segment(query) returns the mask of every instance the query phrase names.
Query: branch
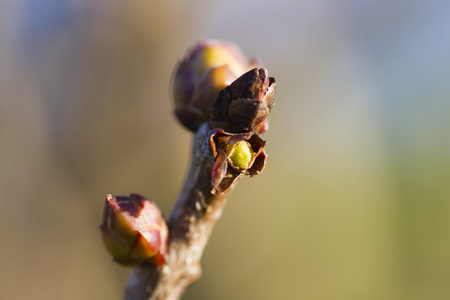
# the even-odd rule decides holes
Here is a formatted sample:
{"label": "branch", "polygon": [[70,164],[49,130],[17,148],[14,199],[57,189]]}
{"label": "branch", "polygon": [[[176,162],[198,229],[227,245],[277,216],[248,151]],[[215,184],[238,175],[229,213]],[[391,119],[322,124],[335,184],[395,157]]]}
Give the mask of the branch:
{"label": "branch", "polygon": [[[174,112],[182,124],[195,133],[191,161],[184,187],[171,215],[167,225],[155,203],[138,194],[132,194],[128,197],[107,195],[103,218],[100,228],[105,246],[116,262],[126,265],[137,265],[133,271],[125,291],[125,300],[178,300],[186,288],[201,276],[200,260],[214,225],[221,215],[226,197],[236,181],[243,175],[254,176],[263,171],[266,161],[264,147],[266,142],[259,136],[268,129],[267,117],[274,103],[276,86],[275,79],[269,76],[266,69],[256,67],[257,61],[251,61],[247,66],[236,48],[228,43],[213,41],[203,41],[193,48],[177,67],[172,81],[173,89],[173,96],[176,106]],[[232,66],[240,65],[238,72],[250,67],[254,67],[236,78]]]}
{"label": "branch", "polygon": [[206,122],[199,129],[194,138],[191,162],[184,187],[169,220],[169,228],[170,232],[167,263],[163,268],[148,264],[140,265],[133,270],[125,291],[125,300],[141,300],[145,299],[154,300],[178,300],[186,287],[197,280],[201,274],[200,259],[214,225],[221,215],[229,189],[222,193],[211,194],[211,176],[215,160],[211,151],[210,142],[210,137],[216,129],[211,128],[210,123]]}

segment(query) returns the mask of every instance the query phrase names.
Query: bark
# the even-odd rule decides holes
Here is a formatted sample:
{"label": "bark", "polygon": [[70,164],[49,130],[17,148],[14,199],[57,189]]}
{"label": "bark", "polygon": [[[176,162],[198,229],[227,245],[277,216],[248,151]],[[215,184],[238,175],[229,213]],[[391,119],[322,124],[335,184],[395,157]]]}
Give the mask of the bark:
{"label": "bark", "polygon": [[184,187],[173,210],[168,223],[170,231],[167,262],[164,266],[159,268],[149,264],[138,266],[133,270],[125,290],[125,300],[174,300],[179,299],[186,288],[201,276],[200,260],[214,225],[221,215],[226,200],[226,196],[231,189],[221,193],[211,194],[211,175],[214,163],[214,159],[210,145],[209,138],[214,130],[207,121],[199,128],[194,137],[191,162]]}

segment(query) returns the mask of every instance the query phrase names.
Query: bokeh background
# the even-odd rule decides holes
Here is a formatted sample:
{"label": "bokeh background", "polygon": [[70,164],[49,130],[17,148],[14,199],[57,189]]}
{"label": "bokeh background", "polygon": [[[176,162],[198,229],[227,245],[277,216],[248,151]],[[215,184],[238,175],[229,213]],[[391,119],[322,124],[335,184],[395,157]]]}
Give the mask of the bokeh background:
{"label": "bokeh background", "polygon": [[363,0],[193,1],[101,0],[0,0],[0,299],[120,299],[130,271],[113,263],[101,244],[98,227],[106,194],[141,193],[156,201],[168,216],[181,187],[188,159],[191,135],[179,126],[172,116],[168,88],[172,68],[188,47],[201,37],[227,39],[239,44],[247,55],[258,55],[278,82],[277,102],[270,117],[271,128],[265,135],[269,160],[265,172],[254,178],[241,180],[229,198],[224,214],[216,227],[203,258],[203,277],[185,293],[184,299],[450,299],[450,1]]}

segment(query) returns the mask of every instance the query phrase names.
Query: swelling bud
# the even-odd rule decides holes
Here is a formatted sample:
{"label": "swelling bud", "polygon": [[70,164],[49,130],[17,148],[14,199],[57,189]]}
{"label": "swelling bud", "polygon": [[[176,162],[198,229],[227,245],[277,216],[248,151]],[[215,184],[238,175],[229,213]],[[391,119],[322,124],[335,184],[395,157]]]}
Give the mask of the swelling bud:
{"label": "swelling bud", "polygon": [[155,203],[140,195],[136,194],[130,194],[130,196],[117,196],[107,195],[104,210],[102,223],[100,226],[101,235],[105,246],[107,250],[113,257],[115,261],[123,265],[132,266],[144,263],[151,263],[158,266],[162,266],[165,261],[165,257],[167,250],[168,229],[165,221],[159,209]]}
{"label": "swelling bud", "polygon": [[248,61],[240,49],[235,45],[229,42],[209,39],[200,40],[200,41],[188,50],[184,58],[179,62],[174,71],[171,82],[171,87],[172,99],[175,107],[174,112],[179,121],[188,129],[195,132],[201,124],[209,118],[209,110],[218,93],[245,72],[261,65],[255,60]]}
{"label": "swelling bud", "polygon": [[211,176],[211,194],[226,192],[238,178],[243,175],[254,176],[262,172],[266,162],[266,156],[264,149],[266,143],[256,132],[250,132],[235,134],[226,132],[222,129],[215,129],[209,137],[211,150],[213,156],[215,160]]}

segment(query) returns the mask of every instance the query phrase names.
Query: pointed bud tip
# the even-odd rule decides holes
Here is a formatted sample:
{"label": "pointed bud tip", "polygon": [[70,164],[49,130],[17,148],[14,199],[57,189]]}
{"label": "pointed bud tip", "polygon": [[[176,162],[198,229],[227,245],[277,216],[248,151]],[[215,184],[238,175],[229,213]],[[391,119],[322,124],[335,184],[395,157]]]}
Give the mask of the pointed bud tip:
{"label": "pointed bud tip", "polygon": [[263,126],[272,108],[275,98],[275,90],[276,86],[274,78],[268,76],[268,71],[263,68],[254,68],[241,76],[228,86],[220,91],[210,109],[210,116],[214,126],[217,128],[221,128],[230,133],[259,132],[264,132],[267,128],[260,130]]}

